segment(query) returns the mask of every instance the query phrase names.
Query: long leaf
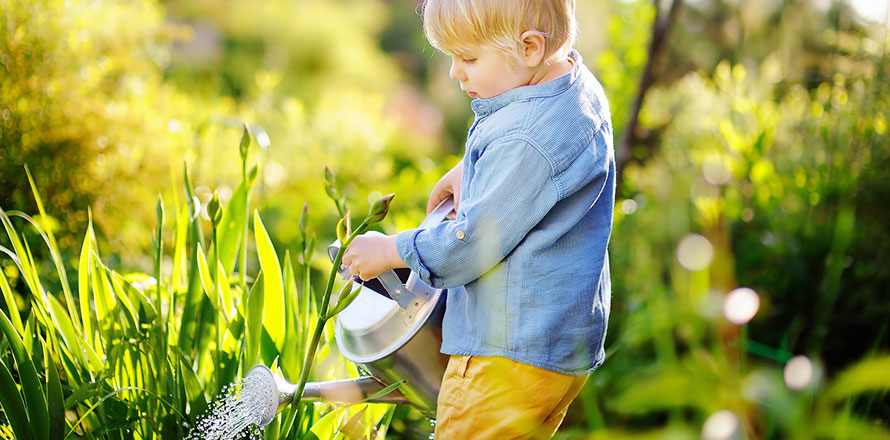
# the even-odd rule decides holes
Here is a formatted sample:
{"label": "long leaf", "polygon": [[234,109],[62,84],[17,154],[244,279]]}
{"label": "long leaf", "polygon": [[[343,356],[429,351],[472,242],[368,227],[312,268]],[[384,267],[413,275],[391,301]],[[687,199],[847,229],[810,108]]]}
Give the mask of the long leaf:
{"label": "long leaf", "polygon": [[46,373],[47,399],[49,418],[49,438],[52,440],[60,440],[64,437],[65,431],[65,420],[63,396],[60,379],[49,346],[45,346],[44,354]]}
{"label": "long leaf", "polygon": [[[40,231],[46,240],[60,280],[68,308],[68,312],[76,324],[80,321],[77,311],[76,306],[67,277],[67,274],[63,264],[58,245],[54,236],[53,231],[49,228],[43,228],[45,231]],[[39,213],[44,219],[49,218],[47,214],[33,178],[26,163],[25,169]],[[80,328],[76,327],[77,332],[81,332]]]}
{"label": "long leaf", "polygon": [[84,338],[87,345],[92,346],[91,338],[93,334],[92,329],[92,312],[90,306],[90,277],[92,262],[92,255],[93,229],[91,212],[88,225],[84,238],[79,259],[78,272],[78,286],[79,300]]}
{"label": "long leaf", "polygon": [[34,438],[26,411],[23,399],[13,378],[9,370],[0,357],[0,402],[14,434],[16,439],[30,439]]}
{"label": "long leaf", "polygon": [[55,323],[55,328],[59,331],[66,346],[68,352],[73,354],[81,363],[81,365],[87,365],[88,362],[81,344],[81,340],[76,333],[70,319],[65,310],[55,297],[50,296],[51,313]]}
{"label": "long leaf", "polygon": [[14,251],[18,258],[14,259],[18,266],[23,278],[29,289],[36,298],[42,294],[36,284],[32,262],[27,258],[24,246],[9,218],[4,210],[0,207],[0,222],[2,222],[12,245]]}
{"label": "long leaf", "polygon": [[[227,275],[232,273],[237,257],[239,246],[245,245],[241,243],[246,220],[245,215],[247,207],[250,188],[255,180],[248,178],[249,182],[241,181],[234,191],[228,205],[225,209],[220,223],[217,230],[217,239],[220,247],[219,254],[219,261],[222,263]],[[213,259],[213,252],[217,251],[214,249],[211,255],[211,262]]]}
{"label": "long leaf", "polygon": [[263,272],[260,272],[256,281],[248,293],[246,326],[247,330],[247,339],[246,343],[247,347],[246,359],[243,365],[243,373],[257,363],[259,359],[261,336],[262,338],[263,323],[264,295],[265,291],[264,287],[265,279]]}
{"label": "long leaf", "polygon": [[890,354],[861,361],[846,369],[838,375],[833,384],[828,390],[827,395],[830,398],[839,400],[856,394],[868,391],[886,391],[890,389]]}
{"label": "long leaf", "polygon": [[5,314],[0,310],[0,325],[8,340],[18,369],[30,421],[35,430],[35,439],[41,440],[49,438],[49,417],[43,387],[39,379],[37,371],[31,358],[27,353],[20,337]]}
{"label": "long leaf", "polygon": [[286,331],[284,313],[284,293],[281,269],[278,258],[268,234],[257,211],[254,211],[254,232],[261,269],[264,274],[264,302],[263,323],[270,336],[280,351],[283,347]]}
{"label": "long leaf", "polygon": [[0,291],[2,291],[6,304],[11,316],[10,317],[14,326],[19,333],[24,334],[24,328],[19,313],[18,308],[7,280],[4,272],[0,269]]}

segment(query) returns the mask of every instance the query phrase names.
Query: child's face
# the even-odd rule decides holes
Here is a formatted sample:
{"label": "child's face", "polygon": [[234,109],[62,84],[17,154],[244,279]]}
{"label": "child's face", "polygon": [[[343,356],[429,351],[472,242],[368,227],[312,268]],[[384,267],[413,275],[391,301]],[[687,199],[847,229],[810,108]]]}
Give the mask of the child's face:
{"label": "child's face", "polygon": [[500,52],[484,46],[479,46],[459,54],[450,54],[452,62],[449,74],[452,79],[460,82],[460,88],[472,98],[491,98],[517,87],[528,85],[533,75],[532,71],[522,64],[512,68],[510,61]]}

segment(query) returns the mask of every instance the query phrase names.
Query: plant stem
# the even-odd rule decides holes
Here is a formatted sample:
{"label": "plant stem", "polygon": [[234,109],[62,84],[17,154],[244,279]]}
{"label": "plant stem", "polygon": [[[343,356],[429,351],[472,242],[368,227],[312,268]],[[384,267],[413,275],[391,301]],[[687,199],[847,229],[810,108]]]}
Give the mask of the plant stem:
{"label": "plant stem", "polygon": [[249,229],[249,194],[246,163],[246,157],[242,159],[242,181],[245,186],[246,191],[245,202],[245,217],[243,237],[241,249],[241,257],[240,280],[242,294],[247,292],[246,283],[247,257],[247,245]]}
{"label": "plant stem", "polygon": [[334,283],[345,251],[354,238],[365,231],[369,227],[367,217],[340,247],[334,261],[325,289],[321,306],[318,312],[318,317],[312,339],[306,352],[306,356],[302,366],[302,370],[298,386],[296,390],[293,404],[298,405],[297,426],[299,426],[302,414],[302,408],[300,404],[302,393],[308,380],[309,375],[324,327],[327,321],[331,317],[326,317],[328,307]]}

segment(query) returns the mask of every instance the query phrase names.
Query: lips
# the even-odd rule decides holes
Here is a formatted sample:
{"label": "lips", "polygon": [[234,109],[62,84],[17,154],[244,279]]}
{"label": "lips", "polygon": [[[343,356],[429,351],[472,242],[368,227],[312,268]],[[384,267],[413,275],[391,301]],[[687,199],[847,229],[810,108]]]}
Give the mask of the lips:
{"label": "lips", "polygon": [[468,96],[472,98],[476,98],[478,96],[475,92],[469,91],[465,91]]}

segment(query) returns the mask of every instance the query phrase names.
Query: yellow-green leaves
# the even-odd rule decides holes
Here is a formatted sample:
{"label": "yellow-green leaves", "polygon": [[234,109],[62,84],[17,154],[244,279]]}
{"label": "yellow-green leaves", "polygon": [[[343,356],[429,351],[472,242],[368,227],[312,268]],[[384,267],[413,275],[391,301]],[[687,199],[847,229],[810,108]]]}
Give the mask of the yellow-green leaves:
{"label": "yellow-green leaves", "polygon": [[890,390],[890,356],[887,355],[864,360],[843,371],[835,380],[833,384],[828,391],[828,396],[833,399],[840,400],[862,392],[871,391],[885,391]]}
{"label": "yellow-green leaves", "polygon": [[284,293],[281,268],[276,251],[257,211],[254,211],[254,228],[256,245],[261,269],[264,275],[264,291],[263,324],[272,339],[280,350],[284,342],[286,328],[284,314]]}

